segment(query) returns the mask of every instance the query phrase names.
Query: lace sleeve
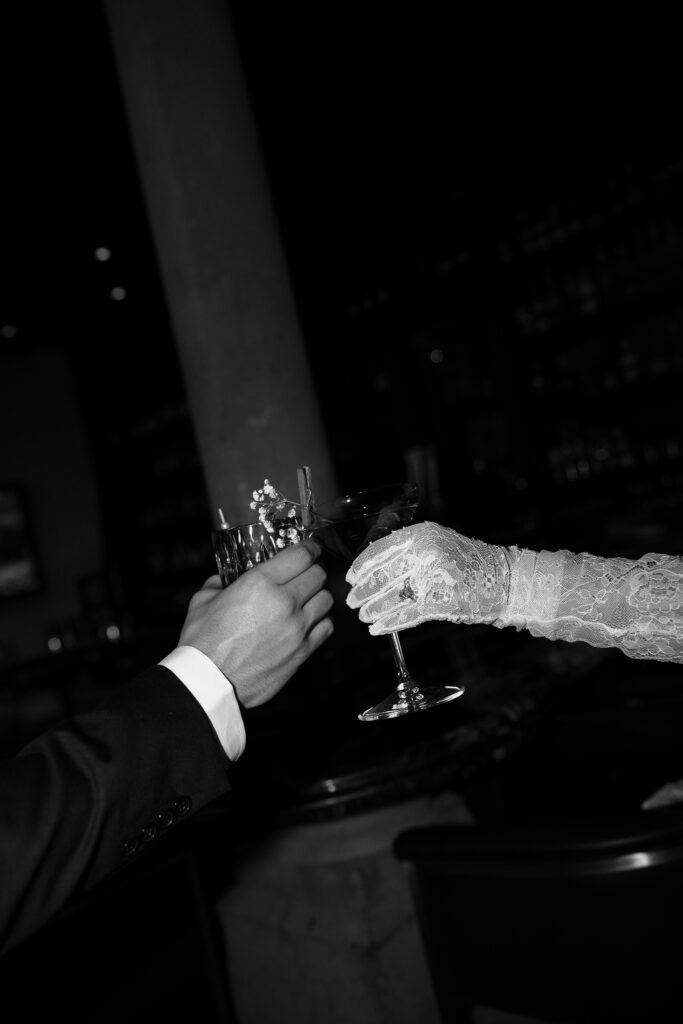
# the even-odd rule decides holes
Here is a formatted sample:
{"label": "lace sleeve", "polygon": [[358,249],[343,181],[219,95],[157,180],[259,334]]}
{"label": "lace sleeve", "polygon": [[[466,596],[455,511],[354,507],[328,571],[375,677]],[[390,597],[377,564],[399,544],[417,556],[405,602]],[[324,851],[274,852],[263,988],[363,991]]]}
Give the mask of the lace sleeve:
{"label": "lace sleeve", "polygon": [[495,623],[499,627],[511,625],[529,630],[533,635],[568,641],[583,641],[595,647],[617,647],[631,658],[683,662],[683,558],[650,552],[637,560],[598,557],[584,553],[532,551],[509,548],[510,576],[510,594],[507,608]]}

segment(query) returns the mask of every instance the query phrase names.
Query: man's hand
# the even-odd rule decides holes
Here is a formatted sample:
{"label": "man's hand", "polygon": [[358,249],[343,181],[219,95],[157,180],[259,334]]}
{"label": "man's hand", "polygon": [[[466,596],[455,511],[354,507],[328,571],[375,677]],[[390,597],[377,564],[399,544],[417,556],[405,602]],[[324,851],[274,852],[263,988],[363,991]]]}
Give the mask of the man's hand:
{"label": "man's hand", "polygon": [[272,558],[252,568],[224,590],[218,576],[210,576],[191,600],[178,644],[196,647],[210,658],[231,682],[242,705],[247,708],[265,703],[279,691],[299,667],[334,631],[329,615],[333,602],[332,596],[324,587],[327,573],[317,561],[322,549],[313,541],[308,540],[285,549]]}

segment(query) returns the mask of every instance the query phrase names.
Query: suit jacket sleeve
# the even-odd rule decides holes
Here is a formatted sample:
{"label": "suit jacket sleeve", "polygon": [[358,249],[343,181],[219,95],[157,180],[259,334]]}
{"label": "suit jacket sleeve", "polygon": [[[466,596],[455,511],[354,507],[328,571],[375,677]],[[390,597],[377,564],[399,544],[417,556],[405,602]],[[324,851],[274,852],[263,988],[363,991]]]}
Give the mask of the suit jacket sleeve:
{"label": "suit jacket sleeve", "polygon": [[38,930],[72,898],[138,857],[173,831],[181,822],[228,791],[228,762],[206,714],[187,688],[166,668],[156,665],[116,692],[102,708],[78,716],[34,740],[15,756],[0,762],[0,951],[5,951]]}

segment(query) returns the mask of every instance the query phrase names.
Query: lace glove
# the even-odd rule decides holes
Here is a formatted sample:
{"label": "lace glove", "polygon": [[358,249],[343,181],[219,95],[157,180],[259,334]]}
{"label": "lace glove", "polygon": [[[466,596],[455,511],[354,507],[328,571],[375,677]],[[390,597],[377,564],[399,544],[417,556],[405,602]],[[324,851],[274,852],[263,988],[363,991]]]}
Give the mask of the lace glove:
{"label": "lace glove", "polygon": [[370,625],[371,634],[387,633],[437,619],[463,623],[483,623],[527,629],[535,636],[572,641],[582,640],[596,647],[616,647],[632,658],[683,662],[683,558],[651,553],[637,560],[601,557],[564,551],[551,552],[499,547],[463,537],[451,529],[427,522],[399,530],[370,545],[356,558],[346,577],[352,587],[346,599],[350,607],[360,609],[359,618]]}
{"label": "lace glove", "polygon": [[568,641],[584,641],[595,647],[617,647],[630,658],[678,662],[683,662],[683,558],[650,552],[635,560],[620,558],[604,558],[585,553],[520,551],[511,548],[512,576],[508,608],[499,625],[515,625],[518,629],[527,628],[533,635]]}
{"label": "lace glove", "polygon": [[355,559],[345,579],[352,585],[346,601],[351,608],[358,608],[361,621],[370,624],[370,633],[377,635],[412,627],[430,620],[446,620],[456,623],[494,622],[504,610],[508,602],[509,570],[506,549],[467,538],[448,528],[432,523],[421,523],[398,530],[372,543]]}

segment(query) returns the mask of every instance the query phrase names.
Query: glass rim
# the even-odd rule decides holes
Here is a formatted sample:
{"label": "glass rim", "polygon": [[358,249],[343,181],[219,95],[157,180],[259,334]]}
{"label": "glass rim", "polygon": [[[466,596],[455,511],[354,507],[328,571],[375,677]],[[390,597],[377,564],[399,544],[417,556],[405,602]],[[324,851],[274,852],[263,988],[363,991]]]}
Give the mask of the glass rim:
{"label": "glass rim", "polygon": [[212,531],[213,534],[222,535],[234,533],[236,531],[257,527],[260,529],[270,533],[265,523],[264,523],[259,520],[237,524],[226,527],[218,527]]}
{"label": "glass rim", "polygon": [[360,489],[341,494],[334,497],[318,503],[314,503],[314,511],[327,507],[364,494],[375,494],[381,491],[387,491],[394,490],[397,494],[401,491],[408,488],[412,489],[416,489],[419,495],[419,484],[415,481],[403,481],[399,483],[388,483]]}

